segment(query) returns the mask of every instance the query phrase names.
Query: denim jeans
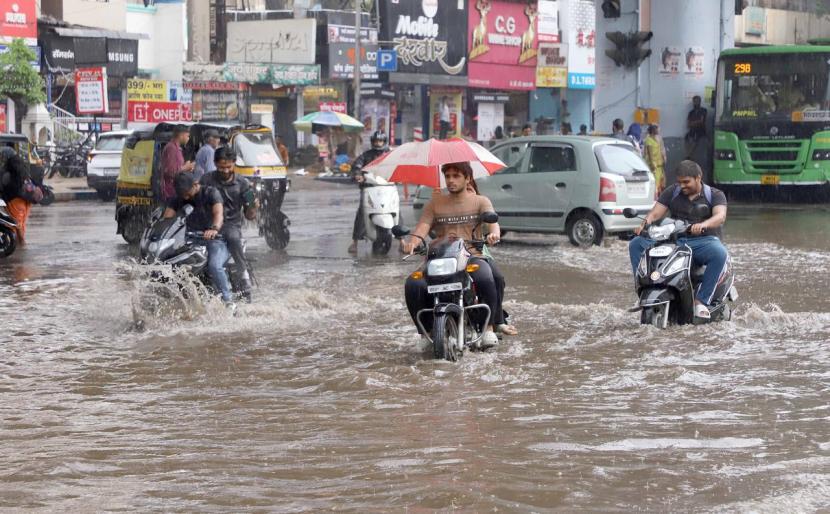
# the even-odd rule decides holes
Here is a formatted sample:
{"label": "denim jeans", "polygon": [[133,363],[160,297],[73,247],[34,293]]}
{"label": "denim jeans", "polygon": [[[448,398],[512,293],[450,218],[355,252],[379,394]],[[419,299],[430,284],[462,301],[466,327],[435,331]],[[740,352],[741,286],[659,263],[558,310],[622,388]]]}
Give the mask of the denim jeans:
{"label": "denim jeans", "polygon": [[229,259],[230,255],[227,245],[224,240],[217,240],[216,239],[206,241],[208,256],[208,271],[215,288],[218,289],[224,302],[229,302],[233,300],[230,282],[227,273],[225,269],[225,265]]}
{"label": "denim jeans", "polygon": [[[687,245],[692,251],[693,263],[698,266],[706,266],[700,289],[695,297],[704,304],[708,306],[711,302],[718,284],[722,276],[726,271],[729,258],[725,247],[716,236],[703,236],[690,238],[678,238],[678,245]],[[633,272],[636,276],[638,264],[644,252],[656,243],[652,240],[638,235],[629,244],[629,252]]]}

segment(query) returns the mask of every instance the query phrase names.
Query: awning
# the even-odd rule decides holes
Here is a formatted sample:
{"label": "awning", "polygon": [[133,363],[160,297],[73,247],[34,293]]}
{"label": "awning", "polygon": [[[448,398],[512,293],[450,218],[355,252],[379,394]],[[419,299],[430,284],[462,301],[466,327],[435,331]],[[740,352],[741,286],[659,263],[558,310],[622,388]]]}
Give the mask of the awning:
{"label": "awning", "polygon": [[94,28],[62,27],[48,27],[59,35],[69,37],[104,38],[120,39],[139,40],[146,40],[150,39],[149,35],[141,33],[134,33],[122,31],[116,31]]}

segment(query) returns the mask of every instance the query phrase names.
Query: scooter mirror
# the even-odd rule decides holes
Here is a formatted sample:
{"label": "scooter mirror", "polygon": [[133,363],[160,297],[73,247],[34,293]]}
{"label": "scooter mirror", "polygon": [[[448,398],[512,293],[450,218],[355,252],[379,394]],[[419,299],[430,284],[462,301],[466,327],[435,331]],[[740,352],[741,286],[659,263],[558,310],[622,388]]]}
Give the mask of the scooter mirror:
{"label": "scooter mirror", "polygon": [[397,238],[401,238],[406,236],[410,234],[410,229],[404,226],[400,225],[394,225],[391,230],[392,234]]}
{"label": "scooter mirror", "polygon": [[711,209],[708,205],[704,204],[695,204],[692,208],[691,212],[692,216],[698,219],[707,219],[711,217]]}
{"label": "scooter mirror", "polygon": [[486,212],[482,214],[481,213],[481,218],[480,218],[483,223],[492,224],[497,223],[499,219],[499,217],[497,213],[493,212]]}
{"label": "scooter mirror", "polygon": [[623,213],[624,217],[630,219],[637,218],[638,214],[636,210],[632,208],[624,208]]}

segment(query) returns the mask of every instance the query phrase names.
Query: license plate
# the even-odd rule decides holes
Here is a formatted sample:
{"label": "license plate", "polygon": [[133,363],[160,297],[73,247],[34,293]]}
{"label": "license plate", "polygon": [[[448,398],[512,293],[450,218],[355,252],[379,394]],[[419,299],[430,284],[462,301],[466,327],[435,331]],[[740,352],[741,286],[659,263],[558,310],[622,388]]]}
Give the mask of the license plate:
{"label": "license plate", "polygon": [[432,294],[439,293],[454,291],[458,291],[462,290],[462,283],[450,283],[448,284],[443,284],[428,286],[428,293]]}
{"label": "license plate", "polygon": [[640,183],[627,183],[627,190],[630,195],[635,196],[645,196],[647,193],[647,182],[642,182]]}
{"label": "license plate", "polygon": [[780,175],[761,175],[761,185],[780,185]]}

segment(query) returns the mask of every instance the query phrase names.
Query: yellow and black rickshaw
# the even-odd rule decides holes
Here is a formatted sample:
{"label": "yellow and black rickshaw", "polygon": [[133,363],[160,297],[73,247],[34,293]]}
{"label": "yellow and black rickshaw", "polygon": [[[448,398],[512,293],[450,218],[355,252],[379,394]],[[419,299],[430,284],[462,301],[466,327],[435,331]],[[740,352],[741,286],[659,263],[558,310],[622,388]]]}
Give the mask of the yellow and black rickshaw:
{"label": "yellow and black rickshaw", "polygon": [[135,131],[126,139],[122,155],[121,165],[116,187],[116,213],[117,231],[129,244],[137,244],[145,228],[150,222],[152,211],[162,204],[160,162],[162,150],[172,137],[172,131],[177,124],[169,123],[160,123],[154,127]]}
{"label": "yellow and black rickshaw", "polygon": [[276,147],[272,132],[269,128],[259,125],[231,125],[219,123],[202,122],[194,124],[191,128],[191,138],[185,153],[186,159],[192,160],[204,141],[204,132],[209,129],[217,130],[223,145],[230,145],[237,154],[235,173],[249,180],[254,187],[260,203],[257,219],[260,235],[264,236],[269,247],[276,249],[284,249],[290,240],[289,219],[281,210],[285,194],[290,188],[286,165],[282,162]]}

